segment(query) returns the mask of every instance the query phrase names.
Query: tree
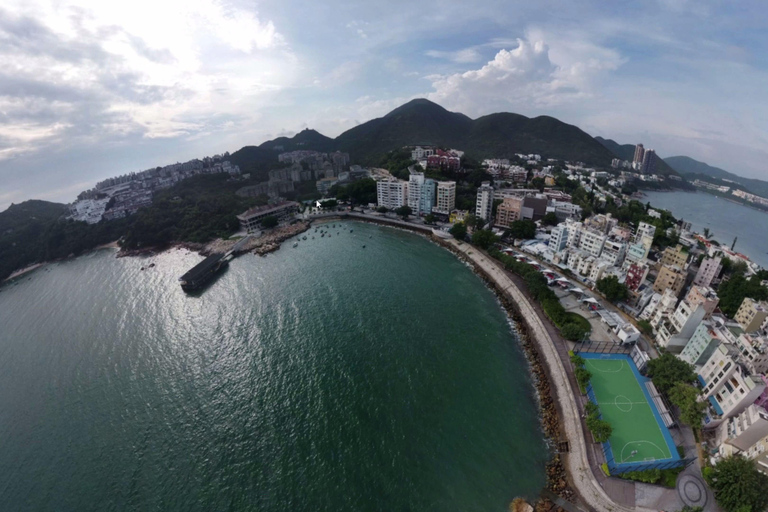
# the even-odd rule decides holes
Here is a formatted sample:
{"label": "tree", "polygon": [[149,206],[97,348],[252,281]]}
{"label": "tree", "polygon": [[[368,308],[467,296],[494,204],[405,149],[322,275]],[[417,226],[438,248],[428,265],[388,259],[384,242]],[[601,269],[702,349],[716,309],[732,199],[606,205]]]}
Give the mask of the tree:
{"label": "tree", "polygon": [[587,425],[594,437],[596,442],[601,443],[607,442],[609,440],[612,433],[612,426],[606,421],[593,416],[587,417]]}
{"label": "tree", "polygon": [[720,300],[719,305],[720,309],[729,317],[733,317],[736,313],[741,304],[746,297],[759,301],[768,299],[768,289],[762,286],[760,278],[756,275],[747,280],[743,275],[734,274],[729,280],[720,284],[717,291]]}
{"label": "tree", "polygon": [[492,231],[479,229],[480,230],[476,230],[472,236],[472,244],[477,246],[483,249],[487,249],[491,246],[498,241],[498,236],[493,233]]}
{"label": "tree", "polygon": [[408,206],[404,205],[394,210],[396,211],[395,212],[398,216],[402,217],[403,220],[407,219],[412,213],[412,209]]}
{"label": "tree", "polygon": [[277,226],[279,222],[278,218],[274,216],[265,216],[261,221],[261,226],[266,229],[273,228]]}
{"label": "tree", "polygon": [[468,228],[473,229],[482,229],[486,223],[484,219],[473,214],[467,214],[465,218],[464,223]]}
{"label": "tree", "polygon": [[429,213],[431,214],[427,214],[424,219],[425,223],[429,224],[433,224],[436,222],[436,218],[433,214]]}
{"label": "tree", "polygon": [[536,235],[536,224],[531,220],[518,220],[511,223],[509,232],[512,237],[516,239],[533,239]]}
{"label": "tree", "polygon": [[712,235],[709,228],[704,228],[703,231],[703,237],[708,240],[710,239]]}
{"label": "tree", "polygon": [[592,376],[592,374],[582,366],[578,366],[574,371],[579,387],[584,390],[589,382]]}
{"label": "tree", "polygon": [[693,370],[693,366],[670,353],[666,352],[659,358],[648,361],[648,375],[652,380],[657,389],[661,392],[666,394],[678,383],[693,383],[696,379],[696,375]]}
{"label": "tree", "polygon": [[639,327],[642,332],[648,336],[652,336],[653,334],[653,328],[650,322],[646,320],[641,320],[637,322]]}
{"label": "tree", "polygon": [[456,222],[449,230],[450,234],[457,240],[465,240],[467,233],[467,228],[463,222]]}
{"label": "tree", "polygon": [[535,188],[539,189],[540,192],[542,192],[544,188],[545,182],[544,178],[538,177],[534,177],[531,181],[531,185]]}
{"label": "tree", "polygon": [[626,286],[618,281],[617,277],[613,275],[601,279],[596,282],[597,290],[601,292],[610,302],[616,303],[625,300],[628,295],[628,290]]}
{"label": "tree", "polygon": [[560,329],[562,337],[570,341],[581,341],[587,332],[582,327],[575,323],[569,322],[562,326],[562,328]]}
{"label": "tree", "polygon": [[704,417],[704,411],[706,407],[706,403],[697,400],[700,394],[699,390],[691,385],[679,382],[673,386],[669,393],[669,398],[672,403],[680,409],[681,413],[680,417],[682,421],[690,426],[695,430],[699,430]]}
{"label": "tree", "polygon": [[707,472],[705,478],[712,489],[717,503],[727,512],[763,512],[768,505],[768,493],[765,492],[768,487],[768,476],[758,471],[753,460],[748,459],[735,455],[724,459],[714,466],[713,471]]}
{"label": "tree", "polygon": [[553,212],[548,212],[543,218],[541,222],[543,226],[544,225],[555,226],[560,222],[555,213]]}
{"label": "tree", "polygon": [[376,210],[377,212],[381,213],[385,213],[389,210],[384,206],[379,206]]}

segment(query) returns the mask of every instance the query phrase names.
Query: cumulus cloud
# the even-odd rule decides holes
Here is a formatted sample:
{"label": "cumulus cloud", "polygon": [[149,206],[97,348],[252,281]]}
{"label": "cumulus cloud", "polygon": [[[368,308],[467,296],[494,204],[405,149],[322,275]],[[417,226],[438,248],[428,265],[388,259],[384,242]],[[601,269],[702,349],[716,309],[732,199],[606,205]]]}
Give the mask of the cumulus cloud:
{"label": "cumulus cloud", "polygon": [[568,45],[559,45],[552,49],[542,34],[532,33],[525,39],[518,38],[513,42],[500,42],[515,48],[499,50],[493,59],[480,68],[460,73],[431,76],[433,90],[428,97],[451,108],[473,115],[485,114],[493,111],[513,109],[519,112],[536,112],[591,96],[593,92],[592,85],[598,75],[608,70],[615,70],[623,61],[617,52],[581,41],[573,41]]}
{"label": "cumulus cloud", "polygon": [[[4,4],[0,11],[0,116],[2,120],[0,160],[58,144],[136,134],[149,138],[163,138],[190,135],[205,129],[202,117],[223,112],[242,113],[244,98],[279,89],[292,80],[282,70],[291,65],[290,53],[271,21],[262,21],[255,14],[216,0],[167,0],[160,2],[140,0],[127,3],[92,1],[28,1]],[[213,99],[228,98],[213,105]]]}

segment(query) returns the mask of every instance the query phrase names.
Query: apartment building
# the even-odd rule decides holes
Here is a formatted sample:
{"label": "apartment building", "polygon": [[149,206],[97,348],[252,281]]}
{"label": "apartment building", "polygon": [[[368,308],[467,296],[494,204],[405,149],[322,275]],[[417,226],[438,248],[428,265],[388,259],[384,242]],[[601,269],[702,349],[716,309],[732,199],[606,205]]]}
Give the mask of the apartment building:
{"label": "apartment building", "polygon": [[682,269],[684,269],[689,254],[687,248],[679,244],[675,248],[667,247],[663,252],[660,262],[662,266],[668,265],[669,266],[676,266]]}
{"label": "apartment building", "polygon": [[[730,418],[722,423],[718,429],[716,437],[720,455],[726,457],[738,453],[743,453],[749,457],[751,449],[768,435],[768,412],[762,407],[753,404],[744,409],[741,413]],[[751,453],[752,457],[758,453]]]}
{"label": "apartment building", "polygon": [[554,227],[551,231],[549,240],[548,245],[554,252],[559,252],[565,249],[567,245],[569,230],[565,223],[562,223]]}
{"label": "apartment building", "polygon": [[724,420],[741,412],[755,401],[766,390],[766,383],[758,376],[753,374],[742,364],[738,349],[732,345],[726,344],[720,344],[699,372],[698,378],[702,388],[702,395],[700,400],[707,400],[711,407],[705,420],[706,424],[711,427],[717,426]]}
{"label": "apartment building", "polygon": [[702,305],[707,313],[707,317],[713,313],[719,303],[719,298],[714,290],[708,287],[692,285],[685,298],[691,305],[698,304]]}
{"label": "apartment building", "polygon": [[742,327],[747,332],[752,332],[759,329],[768,316],[768,305],[764,302],[758,302],[748,297],[745,297],[734,318]]}
{"label": "apartment building", "polygon": [[607,239],[606,238],[600,257],[603,260],[607,262],[612,266],[621,266],[624,260],[626,252],[626,244],[623,242]]}
{"label": "apartment building", "polygon": [[693,307],[686,301],[682,300],[678,305],[674,312],[660,322],[657,327],[657,333],[656,340],[659,345],[674,353],[681,353],[702,321],[705,315],[705,311],[701,305]]}
{"label": "apartment building", "polygon": [[653,285],[653,290],[658,293],[663,293],[666,289],[671,289],[675,295],[679,295],[685,283],[686,274],[681,269],[681,267],[668,265],[663,265],[661,268]]}
{"label": "apartment building", "polygon": [[742,333],[734,340],[734,345],[738,348],[744,363],[751,372],[764,374],[768,372],[768,341],[765,337],[757,335],[753,333]]}
{"label": "apartment building", "polygon": [[482,182],[482,183],[477,192],[475,215],[487,221],[492,221],[492,209],[494,197],[494,189],[489,182]]}
{"label": "apartment building", "polygon": [[693,282],[694,286],[709,287],[714,279],[718,276],[722,268],[721,257],[717,256],[718,257],[707,258],[703,260],[695,277]]}
{"label": "apartment building", "polygon": [[402,181],[392,178],[393,179],[382,180],[377,182],[377,201],[378,205],[391,209],[395,209],[403,206],[408,205],[408,182]]}
{"label": "apartment building", "polygon": [[521,219],[524,201],[524,197],[504,197],[501,204],[498,205],[497,209],[497,213],[495,221],[496,226],[508,228],[513,222]]}
{"label": "apartment building", "polygon": [[596,258],[600,256],[607,239],[606,235],[598,231],[584,228],[582,231],[580,239],[579,248],[585,251]]}
{"label": "apartment building", "polygon": [[456,185],[456,181],[437,181],[436,196],[436,202],[433,208],[434,212],[447,215],[455,209]]}

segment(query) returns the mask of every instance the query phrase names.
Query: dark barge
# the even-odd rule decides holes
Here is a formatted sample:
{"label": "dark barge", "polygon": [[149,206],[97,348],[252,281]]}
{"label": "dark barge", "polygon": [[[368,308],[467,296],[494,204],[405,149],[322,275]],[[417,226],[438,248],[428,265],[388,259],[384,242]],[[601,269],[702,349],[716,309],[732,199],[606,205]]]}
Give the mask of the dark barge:
{"label": "dark barge", "polygon": [[181,277],[179,279],[182,289],[187,292],[195,291],[200,289],[207,283],[220,271],[227,267],[229,259],[225,254],[215,254],[205,258],[204,260],[191,269]]}

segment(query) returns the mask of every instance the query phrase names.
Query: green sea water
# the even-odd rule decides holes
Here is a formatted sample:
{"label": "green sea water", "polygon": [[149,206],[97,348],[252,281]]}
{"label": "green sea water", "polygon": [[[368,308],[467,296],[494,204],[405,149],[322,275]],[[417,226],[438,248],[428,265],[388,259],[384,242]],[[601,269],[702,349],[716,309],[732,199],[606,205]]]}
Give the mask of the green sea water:
{"label": "green sea water", "polygon": [[0,511],[162,510],[167,511],[504,511],[515,496],[536,496],[545,483],[544,466],[548,457],[528,368],[512,326],[485,284],[451,254],[416,235],[378,226],[346,222],[323,239],[311,229],[295,249],[291,240],[269,257],[241,256],[201,295],[185,295],[176,279],[202,258],[179,249],[146,259],[119,258],[109,249],[45,267],[0,289]]}

